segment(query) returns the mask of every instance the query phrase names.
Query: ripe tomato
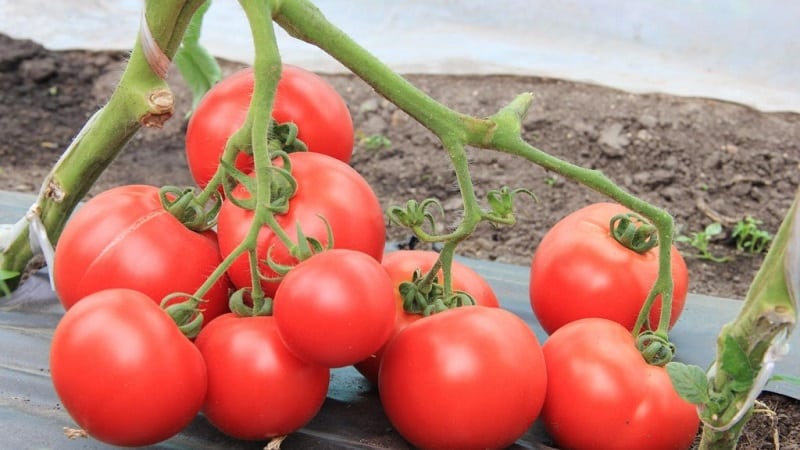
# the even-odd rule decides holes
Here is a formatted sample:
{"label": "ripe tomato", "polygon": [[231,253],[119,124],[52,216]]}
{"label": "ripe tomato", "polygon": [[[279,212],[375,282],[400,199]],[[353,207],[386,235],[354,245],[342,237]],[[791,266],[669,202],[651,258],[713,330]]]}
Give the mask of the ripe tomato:
{"label": "ripe tomato", "polygon": [[[298,185],[295,195],[290,199],[288,212],[275,216],[276,220],[285,231],[296,240],[296,226],[300,226],[307,237],[315,238],[324,245],[328,244],[326,220],[333,234],[335,247],[358,250],[368,254],[379,261],[383,254],[385,243],[385,225],[380,203],[366,180],[350,166],[329,156],[315,153],[294,153],[289,156],[291,161],[292,173]],[[223,255],[228,255],[247,234],[253,219],[253,211],[240,208],[229,200],[225,200],[218,215],[218,228],[220,248]],[[297,262],[282,243],[268,227],[263,227],[258,236],[258,254],[262,274],[268,277],[278,276],[265,262],[269,248],[271,258],[279,264],[292,265]],[[231,265],[228,271],[230,278],[238,288],[251,286],[250,266],[247,255],[243,255]],[[274,281],[262,280],[262,285],[267,295],[273,296],[279,283]],[[237,198],[248,198],[249,194],[242,186],[238,186],[231,194]]]}
{"label": "ripe tomato", "polygon": [[387,345],[379,373],[379,393],[386,414],[399,433],[416,447],[431,449],[493,449],[507,447],[525,433],[538,417],[544,400],[547,378],[542,351],[536,336],[524,321],[505,309],[479,306],[464,306],[432,315],[408,325]]}
{"label": "ripe tomato", "polygon": [[330,372],[328,368],[300,360],[287,349],[281,340],[273,316],[239,317],[230,313],[217,318],[201,331],[195,343],[205,359],[208,369],[208,390],[202,412],[214,426],[227,435],[243,440],[264,440],[289,434],[302,427],[316,415],[325,400],[329,384]]}
{"label": "ripe tomato", "polygon": [[689,449],[700,425],[695,406],[681,399],[675,391],[665,368],[648,365],[637,349],[631,332],[616,322],[598,318],[587,318],[570,323],[560,328],[550,336],[543,346],[548,382],[546,398],[542,412],[542,419],[549,433],[561,448],[644,449],[680,449]]}
{"label": "ripe tomato", "polygon": [[281,282],[274,299],[274,314],[279,332],[286,346],[300,358],[310,362],[334,368],[351,365],[371,355],[384,345],[394,327],[396,311],[392,281],[383,266],[371,256],[357,251],[344,249],[335,249],[316,254],[294,267]]}
{"label": "ripe tomato", "polygon": [[[418,269],[424,274],[431,268],[438,258],[438,254],[434,251],[416,250],[398,250],[385,254],[382,263],[391,278],[397,312],[395,322],[389,341],[409,324],[421,318],[419,314],[405,313],[403,306],[403,300],[398,289],[400,284],[406,281],[411,281],[414,271]],[[453,261],[451,268],[453,290],[465,292],[471,295],[479,306],[499,307],[498,300],[489,283],[469,267],[457,261]],[[371,356],[355,364],[355,368],[370,381],[377,384],[380,362],[387,343]]]}
{"label": "ripe tomato", "polygon": [[[142,185],[130,185],[110,189],[89,200],[69,220],[56,246],[53,272],[56,291],[63,306],[68,309],[80,299],[92,293],[109,288],[128,288],[140,291],[159,303],[166,295],[176,292],[194,293],[222,260],[214,231],[197,233],[188,229],[161,206],[158,187]],[[205,297],[203,305],[205,322],[228,310],[228,294],[229,282],[226,276],[220,278]]]}
{"label": "ripe tomato", "polygon": [[[631,212],[621,205],[612,203],[596,203],[576,211],[565,217],[547,232],[535,252],[531,265],[529,292],[532,309],[545,331],[550,334],[568,322],[587,317],[601,317],[616,321],[632,330],[644,301],[658,275],[658,247],[641,254],[622,246],[610,234],[609,221],[614,215]],[[688,271],[684,260],[673,244],[671,251],[671,259],[674,288],[670,327],[678,320],[685,303],[688,287]],[[657,326],[661,308],[659,297],[651,310],[650,319],[653,329]]]}
{"label": "ripe tomato", "polygon": [[153,300],[142,293],[126,289],[111,289],[97,292],[83,299],[66,312],[56,328],[52,340],[50,358],[50,371],[55,390],[65,408],[80,427],[96,439],[116,446],[142,446],[154,444],[175,435],[191,422],[202,406],[207,386],[206,366],[199,351],[178,329],[174,322]]}
{"label": "ripe tomato", "polygon": [[[298,138],[305,143],[309,151],[326,154],[348,163],[353,150],[354,136],[352,121],[348,108],[341,96],[324,79],[313,73],[292,65],[284,65],[282,75],[278,84],[272,115],[278,123],[293,122],[298,128]],[[186,133],[186,150],[187,160],[193,177],[200,187],[204,187],[214,174],[227,141],[244,123],[252,94],[254,83],[253,68],[246,68],[227,77],[211,88],[198,105],[189,121]],[[245,173],[252,171],[252,157],[241,154],[235,163]]]}

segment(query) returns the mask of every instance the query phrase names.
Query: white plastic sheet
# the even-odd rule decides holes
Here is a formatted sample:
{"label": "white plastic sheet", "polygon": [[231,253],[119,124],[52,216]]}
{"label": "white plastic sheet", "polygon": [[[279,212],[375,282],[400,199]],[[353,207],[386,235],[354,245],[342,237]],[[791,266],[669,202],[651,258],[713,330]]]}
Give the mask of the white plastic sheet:
{"label": "white plastic sheet", "polygon": [[[492,2],[473,0],[408,0],[401,2],[382,0],[316,0],[317,4],[330,20],[399,72],[474,74],[501,73],[545,76],[596,83],[635,92],[661,92],[671,94],[714,98],[747,104],[765,111],[800,111],[800,71],[796,63],[800,50],[800,3],[786,0],[652,0],[645,2],[630,0],[499,0]],[[52,49],[128,49],[132,45],[137,29],[142,0],[64,0],[57,2],[0,0],[0,32],[19,38],[30,38]],[[235,0],[212,0],[202,41],[217,56],[244,62],[251,61],[252,47],[244,15]],[[345,70],[335,60],[310,45],[291,39],[281,30],[278,37],[284,60],[323,72],[336,72]]]}

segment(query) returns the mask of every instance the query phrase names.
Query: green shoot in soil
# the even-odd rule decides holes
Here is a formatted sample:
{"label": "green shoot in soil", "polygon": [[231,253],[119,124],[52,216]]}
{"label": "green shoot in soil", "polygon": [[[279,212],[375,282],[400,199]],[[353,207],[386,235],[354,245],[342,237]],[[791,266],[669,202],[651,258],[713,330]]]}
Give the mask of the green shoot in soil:
{"label": "green shoot in soil", "polygon": [[746,252],[752,254],[758,254],[764,252],[767,248],[769,244],[773,239],[773,235],[767,231],[760,228],[763,223],[761,220],[756,219],[751,216],[745,218],[737,222],[734,227],[732,232],[732,236],[735,240],[737,250]]}
{"label": "green shoot in soil", "polygon": [[676,237],[676,241],[689,244],[698,251],[697,257],[698,258],[720,263],[729,261],[730,257],[721,257],[713,255],[709,248],[712,238],[718,235],[722,232],[722,227],[720,223],[715,222],[708,225],[703,231],[697,232],[692,232],[690,236],[682,235]]}

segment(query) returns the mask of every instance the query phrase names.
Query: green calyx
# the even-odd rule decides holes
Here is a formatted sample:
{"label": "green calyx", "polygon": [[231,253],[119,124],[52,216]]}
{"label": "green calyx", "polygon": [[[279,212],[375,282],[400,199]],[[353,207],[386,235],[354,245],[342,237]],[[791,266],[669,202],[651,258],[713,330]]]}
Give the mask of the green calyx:
{"label": "green calyx", "polygon": [[[285,151],[276,151],[271,154],[283,160],[283,166],[268,165],[264,170],[269,172],[269,203],[261,206],[274,214],[282,214],[288,211],[289,201],[295,194],[297,190],[297,183],[291,172],[291,161]],[[228,184],[223,182],[226,198],[242,209],[255,210],[257,206],[257,197],[258,179],[242,172],[231,163],[222,159],[220,163],[220,169],[228,176],[243,187],[250,195],[242,198],[233,195]]]}
{"label": "green calyx", "polygon": [[266,316],[272,315],[273,307],[272,299],[258,295],[254,296],[250,288],[243,288],[235,291],[230,297],[229,302],[229,307],[232,312],[241,317]]}
{"label": "green calyx", "polygon": [[517,222],[514,213],[514,198],[520,193],[528,195],[535,201],[537,200],[536,196],[530,190],[522,188],[511,189],[507,186],[503,186],[498,190],[490,190],[487,194],[487,199],[490,209],[483,213],[483,218],[494,224],[501,225],[513,225]]}
{"label": "green calyx", "polygon": [[644,358],[649,364],[662,367],[671,362],[674,357],[676,351],[676,347],[667,337],[651,331],[644,331],[636,339],[636,344],[638,349]]}
{"label": "green calyx", "polygon": [[609,226],[612,237],[623,246],[638,253],[642,254],[658,246],[658,231],[656,227],[637,214],[632,213],[614,215],[610,221]]}
{"label": "green calyx", "polygon": [[[187,338],[192,339],[198,335],[204,323],[204,317],[200,306],[205,300],[199,297],[183,293],[174,293],[165,297],[161,302],[161,307],[170,317],[175,322],[179,329]],[[171,302],[179,297],[184,299],[177,302]]]}
{"label": "green calyx", "polygon": [[198,200],[193,188],[182,189],[175,186],[164,186],[159,191],[159,195],[161,203],[165,210],[175,217],[188,228],[194,231],[201,232],[212,228],[216,225],[217,215],[222,204],[222,200],[218,193],[212,194],[211,199],[212,203],[210,207]]}
{"label": "green calyx", "polygon": [[465,292],[458,291],[447,295],[443,285],[436,280],[430,280],[421,274],[420,270],[416,270],[412,276],[412,281],[407,281],[400,284],[398,288],[402,299],[404,309],[407,313],[418,314],[427,316],[454,308],[465,306],[472,306],[476,304],[474,298]]}
{"label": "green calyx", "polygon": [[303,152],[308,151],[307,145],[303,141],[298,138],[298,134],[299,130],[296,124],[292,122],[278,123],[273,121],[273,125],[270,129],[270,138],[269,142],[271,153],[274,148],[286,153]]}

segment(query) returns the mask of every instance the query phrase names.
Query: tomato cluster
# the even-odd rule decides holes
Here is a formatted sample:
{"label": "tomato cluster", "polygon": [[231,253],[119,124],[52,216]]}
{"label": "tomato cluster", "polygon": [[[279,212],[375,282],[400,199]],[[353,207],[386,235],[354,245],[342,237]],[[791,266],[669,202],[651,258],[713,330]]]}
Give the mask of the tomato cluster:
{"label": "tomato cluster", "polygon": [[[352,122],[342,98],[318,76],[288,65],[279,83],[273,118],[276,124],[294,123],[307,150],[274,159],[274,168],[286,168],[295,183],[290,199],[270,224],[252,231],[260,212],[247,206],[255,196],[246,182],[253,157],[242,152],[234,163],[243,176],[222,202],[212,229],[192,232],[164,202],[178,200],[149,185],[113,188],[87,201],[70,219],[57,245],[53,270],[55,289],[66,311],[54,334],[51,352],[51,373],[56,393],[77,424],[96,439],[119,446],[144,446],[167,439],[181,431],[199,412],[221,432],[241,440],[268,440],[289,434],[307,424],[324,405],[332,368],[353,366],[377,387],[385,413],[397,432],[419,448],[503,448],[516,442],[540,416],[558,444],[572,448],[684,448],[698,427],[694,407],[679,399],[662,368],[646,365],[633,344],[631,328],[654,277],[658,262],[652,254],[635,254],[607,240],[607,214],[622,210],[618,205],[600,205],[564,220],[544,239],[532,265],[530,294],[533,309],[550,337],[542,347],[532,329],[519,317],[502,308],[490,285],[477,272],[453,260],[446,288],[437,252],[403,249],[385,253],[385,222],[377,197],[362,176],[347,164],[353,144]],[[227,141],[243,124],[253,88],[253,71],[246,69],[220,82],[201,102],[187,127],[187,160],[199,187],[215,178]],[[432,295],[443,304],[455,294],[469,303],[425,316],[408,305]],[[674,254],[675,301],[671,317],[677,321],[685,296],[686,267]],[[181,333],[200,318],[202,326],[195,334]],[[252,252],[242,250],[241,243],[254,236]],[[311,253],[299,255],[296,248],[311,243]],[[256,308],[257,301],[266,299],[271,308]]]}

